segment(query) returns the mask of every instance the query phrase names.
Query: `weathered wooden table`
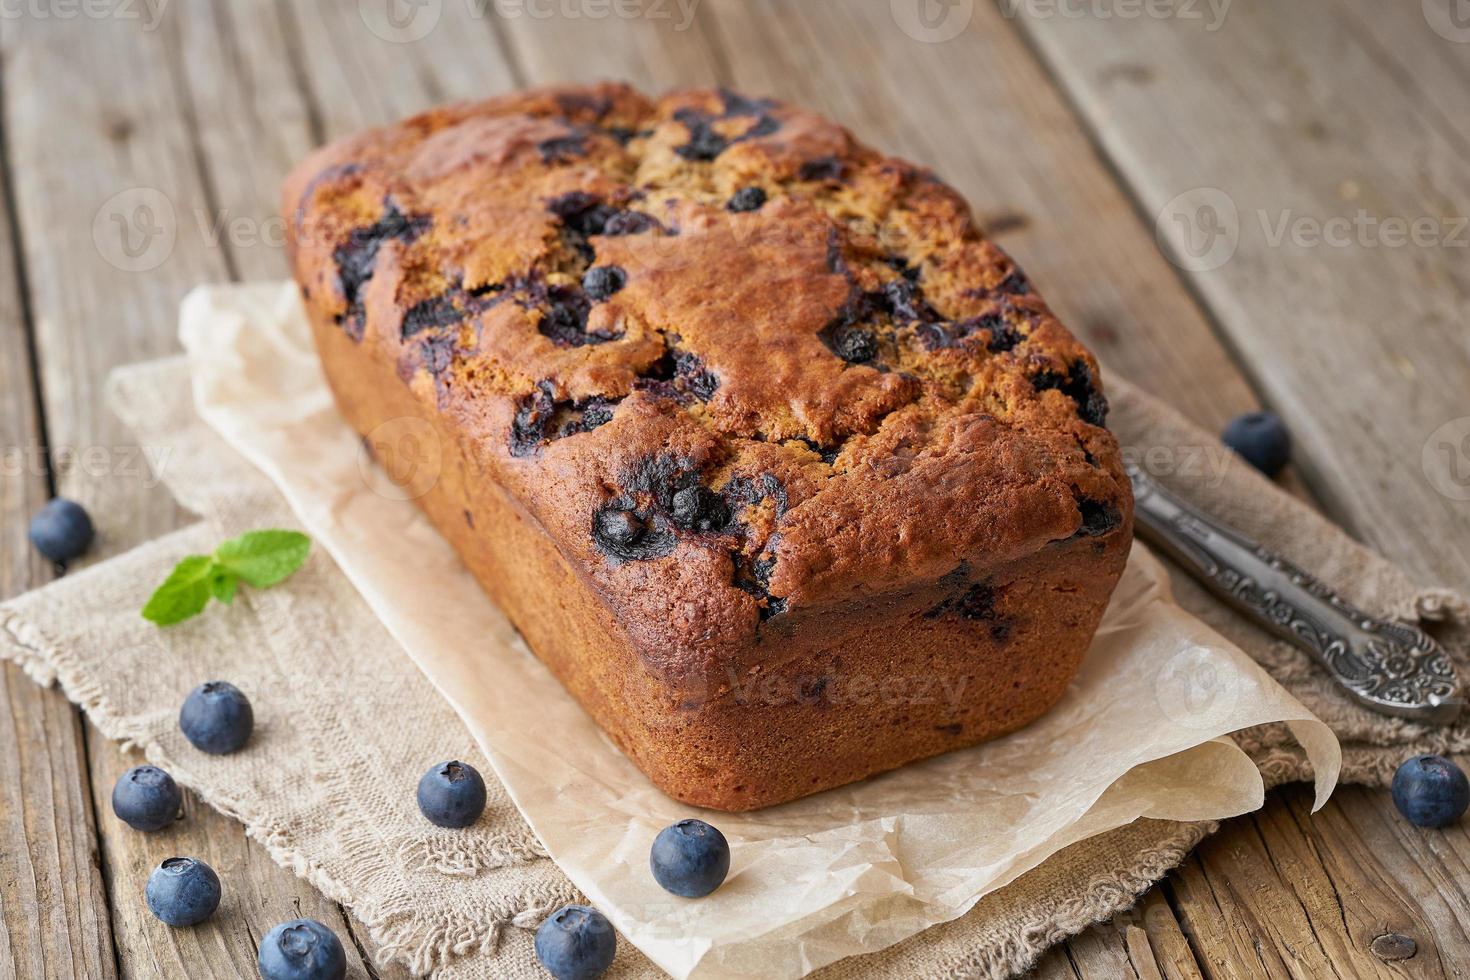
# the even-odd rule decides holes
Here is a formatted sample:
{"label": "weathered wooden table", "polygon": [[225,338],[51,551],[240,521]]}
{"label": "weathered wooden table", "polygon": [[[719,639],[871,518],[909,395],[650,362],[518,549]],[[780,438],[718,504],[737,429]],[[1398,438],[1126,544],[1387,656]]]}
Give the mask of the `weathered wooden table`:
{"label": "weathered wooden table", "polygon": [[[276,187],[287,166],[321,141],[449,99],[478,97],[530,82],[618,77],[651,89],[717,83],[794,98],[832,113],[873,143],[927,163],[957,185],[1109,369],[1141,382],[1211,428],[1261,400],[1286,416],[1299,442],[1297,487],[1355,533],[1428,578],[1470,587],[1470,141],[1470,24],[1463,0],[997,0],[360,0],[278,0],[15,0],[0,6],[4,177],[0,234],[0,595],[18,594],[54,574],[25,544],[26,517],[55,491],[84,501],[105,529],[94,559],[117,553],[190,520],[151,479],[138,450],[103,406],[103,380],[113,366],[173,352],[176,303],[194,283],[284,275]],[[109,812],[110,786],[130,762],[63,699],[4,667],[0,762],[0,977],[254,977],[255,939],[275,922],[301,912],[356,937],[355,975],[377,975],[348,915],[272,862],[237,824],[197,804],[167,844],[126,830]],[[1038,971],[1045,977],[1460,977],[1470,970],[1470,840],[1464,827],[1421,833],[1397,818],[1384,792],[1347,787],[1315,816],[1305,787],[1274,793],[1264,811],[1231,822],[1132,911],[1051,951]],[[146,913],[141,890],[150,867],[180,847],[209,861],[240,895],[240,915],[173,932]]]}

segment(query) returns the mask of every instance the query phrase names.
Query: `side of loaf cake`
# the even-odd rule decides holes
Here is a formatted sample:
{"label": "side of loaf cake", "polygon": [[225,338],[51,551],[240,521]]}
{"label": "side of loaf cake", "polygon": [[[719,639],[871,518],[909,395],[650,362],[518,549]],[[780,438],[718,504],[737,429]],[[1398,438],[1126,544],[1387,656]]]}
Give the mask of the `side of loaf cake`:
{"label": "side of loaf cake", "polygon": [[653,101],[623,85],[541,89],[434,111],[332,144],[301,163],[284,185],[291,257],[327,378],[343,413],[391,474],[410,475],[417,501],[544,662],[631,759],[666,793],[692,804],[737,811],[783,802],[1016,730],[1055,704],[1076,671],[1127,557],[1133,508],[1094,358],[1057,321],[1014,263],[978,230],[963,199],[927,171],[865,148],[840,126],[793,106],[721,90],[678,92]]}

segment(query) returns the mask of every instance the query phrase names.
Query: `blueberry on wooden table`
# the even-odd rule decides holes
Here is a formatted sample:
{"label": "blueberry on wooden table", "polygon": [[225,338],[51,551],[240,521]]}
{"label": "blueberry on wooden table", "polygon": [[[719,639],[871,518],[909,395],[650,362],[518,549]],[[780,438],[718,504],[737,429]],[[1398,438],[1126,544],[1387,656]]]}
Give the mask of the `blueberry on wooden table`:
{"label": "blueberry on wooden table", "polygon": [[477,821],[485,809],[487,796],[484,780],[474,767],[459,761],[448,761],[432,767],[420,780],[417,791],[418,804],[425,817],[437,826],[456,829],[470,826]]}
{"label": "blueberry on wooden table", "polygon": [[616,934],[607,918],[593,908],[580,905],[566,905],[545,920],[536,933],[534,947],[538,961],[557,980],[593,980],[601,975],[611,966],[616,954]]}
{"label": "blueberry on wooden table", "polygon": [[201,685],[189,694],[180,710],[179,723],[182,732],[195,747],[210,754],[228,754],[241,748],[249,738],[253,729],[253,710],[247,697],[232,684],[222,681],[210,681]]}
{"label": "blueberry on wooden table", "polygon": [[656,838],[650,853],[650,866],[655,879],[662,888],[676,895],[691,898],[703,897],[715,891],[725,879],[730,867],[730,850],[727,840],[719,830],[701,820],[685,819],[664,829]]}
{"label": "blueberry on wooden table", "polygon": [[94,526],[87,512],[79,503],[63,498],[54,498],[41,508],[31,520],[28,531],[30,540],[37,551],[50,561],[65,562],[77,558],[87,550],[95,536]]}
{"label": "blueberry on wooden table", "polygon": [[111,800],[115,815],[136,830],[151,832],[165,827],[176,819],[182,806],[182,794],[171,776],[155,766],[144,765],[131,768],[120,777],[114,787]]}
{"label": "blueberry on wooden table", "polygon": [[169,926],[182,927],[195,925],[210,917],[218,907],[221,897],[221,884],[215,872],[206,863],[190,857],[174,857],[163,861],[150,875],[145,890],[146,903],[154,915]]}
{"label": "blueberry on wooden table", "polygon": [[1414,825],[1427,828],[1441,828],[1457,822],[1470,806],[1470,785],[1464,772],[1453,762],[1441,756],[1421,755],[1409,759],[1398,768],[1392,781],[1391,792],[1393,800],[1400,813]]}
{"label": "blueberry on wooden table", "polygon": [[346,957],[342,944],[332,931],[319,922],[309,919],[297,919],[279,924],[269,931],[259,945],[257,963],[262,980],[340,980],[346,975]]}
{"label": "blueberry on wooden table", "polygon": [[1291,441],[1289,433],[1281,419],[1273,413],[1261,411],[1248,413],[1238,416],[1227,425],[1221,437],[1224,443],[1265,475],[1275,478],[1284,468],[1291,457]]}

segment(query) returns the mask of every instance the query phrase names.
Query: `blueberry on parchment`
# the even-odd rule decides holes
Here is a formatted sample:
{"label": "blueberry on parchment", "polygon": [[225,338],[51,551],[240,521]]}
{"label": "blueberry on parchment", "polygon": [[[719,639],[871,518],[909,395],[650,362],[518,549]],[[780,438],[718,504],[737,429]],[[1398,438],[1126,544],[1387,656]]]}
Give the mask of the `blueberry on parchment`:
{"label": "blueberry on parchment", "polygon": [[730,850],[727,840],[719,830],[701,820],[685,819],[664,829],[656,838],[650,853],[650,865],[655,880],[666,890],[676,895],[691,898],[703,897],[716,890],[725,879],[730,867]]}

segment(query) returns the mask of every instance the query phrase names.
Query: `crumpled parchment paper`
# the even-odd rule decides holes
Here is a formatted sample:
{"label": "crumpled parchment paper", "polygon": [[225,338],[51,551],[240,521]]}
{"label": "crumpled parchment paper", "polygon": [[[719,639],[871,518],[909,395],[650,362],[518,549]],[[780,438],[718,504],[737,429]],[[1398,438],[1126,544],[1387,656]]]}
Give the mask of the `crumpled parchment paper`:
{"label": "crumpled parchment paper", "polygon": [[[1244,654],[1172,602],[1162,566],[1138,544],[1081,671],[1056,709],[1015,735],[753,815],[701,813],[731,840],[731,876],[715,894],[697,902],[674,898],[655,885],[647,867],[648,847],[660,828],[696,812],[662,795],[619,753],[531,653],[405,492],[378,470],[333,407],[293,284],[196,289],[182,306],[181,337],[190,357],[195,398],[203,418],[279,487],[314,538],[325,547],[405,650],[458,712],[553,859],[629,940],[674,977],[795,977],[846,956],[877,950],[962,913],[1066,845],[1145,816],[1186,821],[1227,818],[1260,807],[1264,789],[1257,768],[1225,735],[1253,725],[1286,721],[1314,764],[1318,807],[1335,786],[1342,755],[1333,733]],[[417,473],[414,488],[430,486],[433,474]]]}

